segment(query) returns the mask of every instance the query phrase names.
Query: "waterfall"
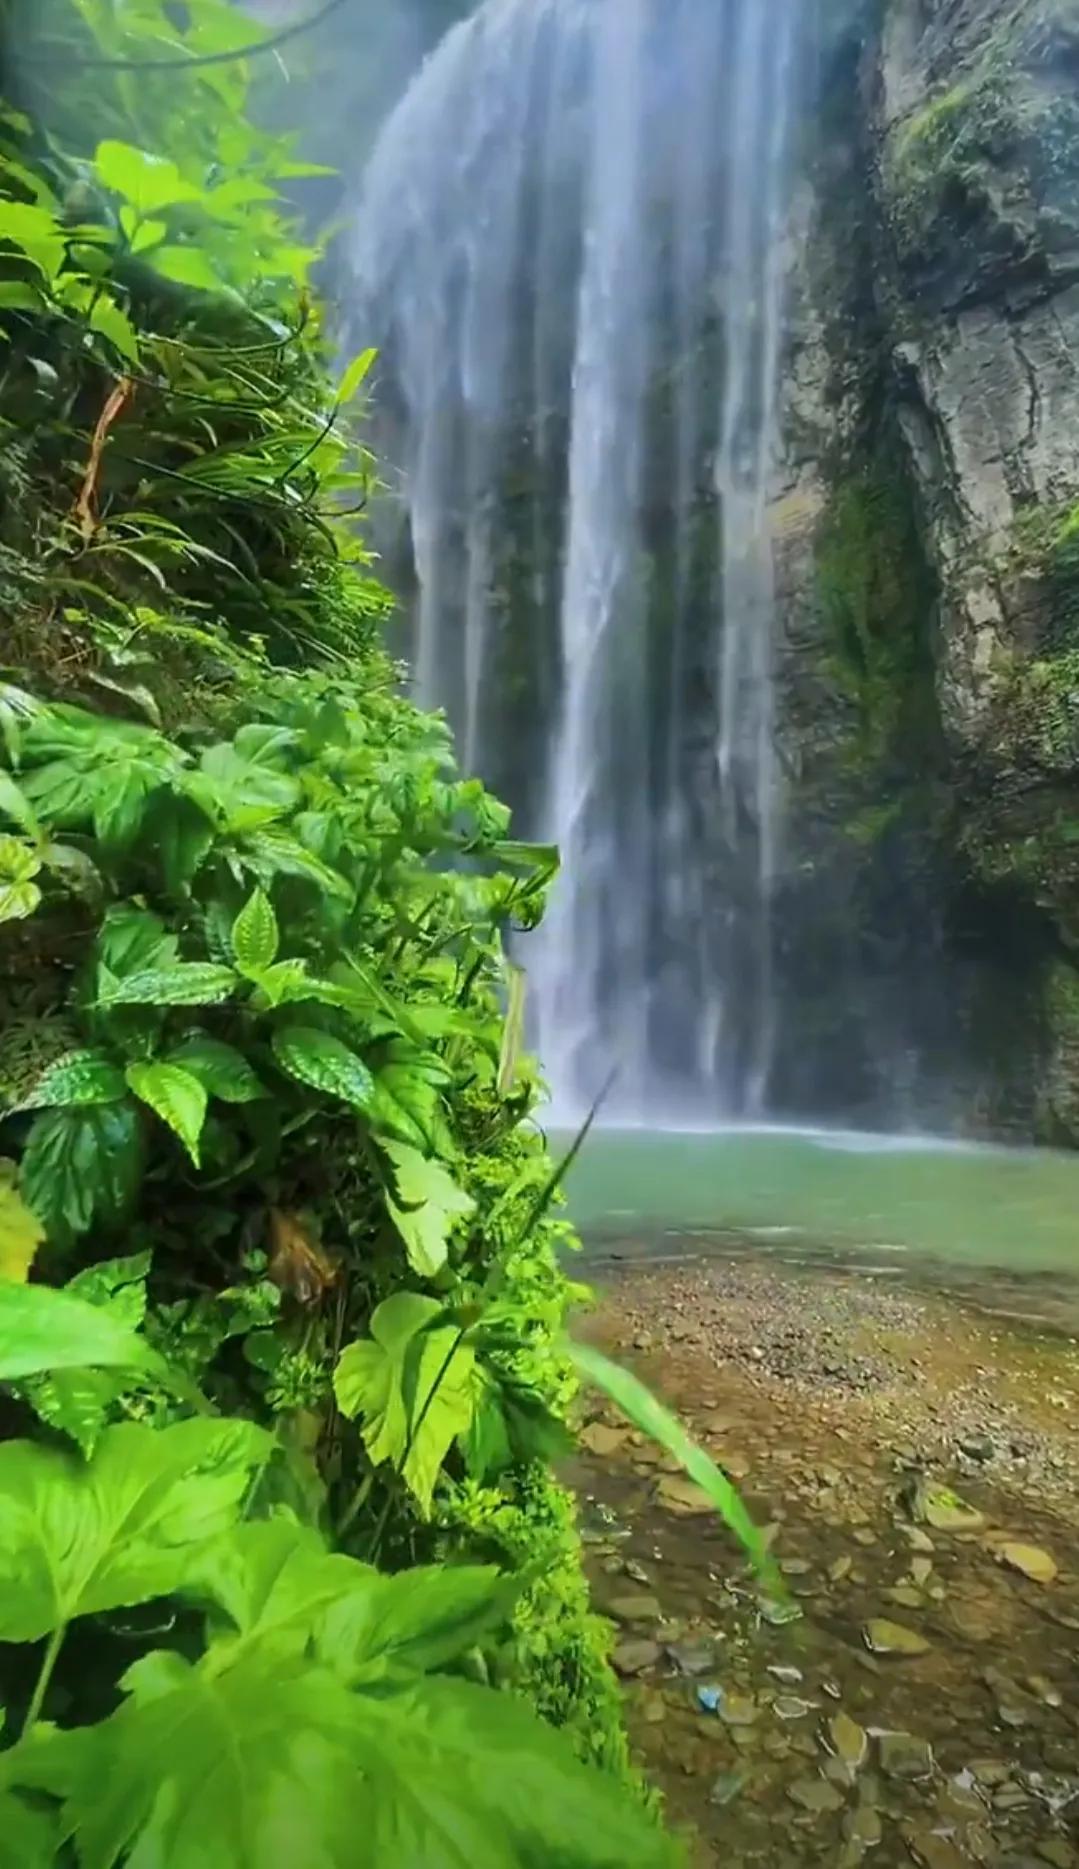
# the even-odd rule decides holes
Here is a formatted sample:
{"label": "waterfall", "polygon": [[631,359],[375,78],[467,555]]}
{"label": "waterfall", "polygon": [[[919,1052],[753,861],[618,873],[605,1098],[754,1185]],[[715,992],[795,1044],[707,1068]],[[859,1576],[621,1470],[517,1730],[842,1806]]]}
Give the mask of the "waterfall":
{"label": "waterfall", "polygon": [[377,401],[380,449],[397,477],[380,518],[384,554],[412,603],[411,655],[420,700],[448,709],[464,761],[513,804],[521,831],[559,843],[564,867],[543,929],[522,943],[537,1039],[559,1109],[572,1114],[616,1071],[615,1109],[641,1121],[757,1110],[766,1098],[773,1031],[771,900],[779,847],[772,661],[774,596],[768,510],[777,439],[788,161],[795,89],[798,0],[492,0],[447,34],[385,126],[365,178],[352,248],[356,334],[381,348]]}

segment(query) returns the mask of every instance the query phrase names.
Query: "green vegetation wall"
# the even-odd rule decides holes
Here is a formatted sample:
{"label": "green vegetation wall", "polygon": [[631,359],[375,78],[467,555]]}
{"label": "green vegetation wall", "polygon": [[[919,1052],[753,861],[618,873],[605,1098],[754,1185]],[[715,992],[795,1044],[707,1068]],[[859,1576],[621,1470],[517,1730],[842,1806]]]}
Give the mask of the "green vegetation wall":
{"label": "green vegetation wall", "polygon": [[570,1499],[551,1477],[575,1393],[562,1335],[571,1295],[558,1256],[574,1239],[559,1217],[503,937],[539,918],[555,856],[514,842],[500,803],[456,773],[444,722],[414,710],[379,642],[388,603],[357,532],[373,471],[355,425],[367,354],[331,375],[308,276],[316,254],[282,215],[279,194],[309,167],[245,116],[252,23],[220,0],[60,0],[7,10],[0,143],[0,1185],[0,1670],[12,1744],[0,1756],[0,1860],[89,1864],[243,1862],[353,1864],[359,1835],[379,1865],[653,1865],[670,1855],[632,1788],[603,1624],[590,1615]]}

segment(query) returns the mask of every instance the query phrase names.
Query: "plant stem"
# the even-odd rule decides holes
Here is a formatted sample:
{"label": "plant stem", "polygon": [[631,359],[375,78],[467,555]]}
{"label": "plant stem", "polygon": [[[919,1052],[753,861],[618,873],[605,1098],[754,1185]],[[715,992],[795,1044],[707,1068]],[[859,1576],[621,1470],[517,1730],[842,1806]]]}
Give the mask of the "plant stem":
{"label": "plant stem", "polygon": [[23,1724],[22,1737],[27,1734],[40,1717],[42,1707],[67,1631],[67,1623],[62,1623],[55,1628],[50,1636],[41,1667]]}

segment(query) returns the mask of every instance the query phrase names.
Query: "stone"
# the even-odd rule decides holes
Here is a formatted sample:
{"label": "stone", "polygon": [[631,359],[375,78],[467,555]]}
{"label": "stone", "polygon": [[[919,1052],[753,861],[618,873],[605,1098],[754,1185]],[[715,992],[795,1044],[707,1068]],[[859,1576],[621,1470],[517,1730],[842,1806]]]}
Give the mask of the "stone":
{"label": "stone", "polygon": [[736,1693],[723,1693],[718,1709],[720,1719],[729,1727],[748,1727],[757,1721],[760,1711],[759,1705],[752,1697]]}
{"label": "stone", "polygon": [[908,1850],[914,1861],[924,1869],[967,1869],[968,1859],[949,1838],[917,1826],[903,1826],[903,1834]]}
{"label": "stone", "polygon": [[802,1809],[815,1815],[838,1811],[842,1808],[845,1801],[842,1791],[821,1777],[806,1777],[793,1780],[786,1787],[786,1796]]}
{"label": "stone", "polygon": [[658,1664],[662,1657],[660,1645],[653,1640],[626,1640],[615,1647],[612,1657],[613,1668],[623,1677],[633,1677]]}
{"label": "stone", "polygon": [[628,1438],[629,1429],[612,1427],[599,1422],[594,1422],[587,1425],[581,1432],[579,1438],[582,1446],[589,1452],[600,1457],[607,1458],[618,1452],[625,1444]]}
{"label": "stone", "polygon": [[819,1703],[806,1700],[800,1697],[789,1695],[779,1695],[773,1702],[773,1709],[777,1717],[785,1721],[800,1720],[819,1708]]}
{"label": "stone", "polygon": [[911,1574],[914,1584],[919,1587],[923,1587],[927,1583],[932,1571],[932,1560],[924,1556],[915,1556],[911,1562]]}
{"label": "stone", "polygon": [[1032,1581],[1043,1585],[1053,1582],[1058,1573],[1058,1566],[1050,1553],[1038,1546],[1021,1542],[1008,1541],[996,1547],[998,1561],[1008,1567],[1021,1573]]}
{"label": "stone", "polygon": [[664,1508],[680,1516],[700,1516],[715,1513],[715,1506],[704,1490],[687,1478],[675,1475],[663,1475],[657,1483],[656,1492],[657,1503]]}
{"label": "stone", "polygon": [[792,1665],[782,1664],[769,1664],[766,1671],[783,1685],[790,1686],[800,1684],[804,1678],[802,1670]]}
{"label": "stone", "polygon": [[928,1652],[930,1644],[926,1638],[904,1625],[880,1617],[868,1621],[863,1630],[863,1638],[871,1653],[879,1655],[917,1656]]}
{"label": "stone", "polygon": [[923,1607],[924,1601],[922,1592],[915,1585],[900,1583],[888,1589],[885,1593],[889,1601],[901,1607],[916,1610]]}
{"label": "stone", "polygon": [[683,1675],[694,1677],[705,1673],[716,1664],[716,1642],[708,1638],[666,1644],[666,1654]]}
{"label": "stone", "polygon": [[881,1842],[882,1828],[879,1812],[872,1804],[863,1804],[847,1813],[843,1821],[843,1835],[849,1842],[866,1850],[874,1848]]}
{"label": "stone", "polygon": [[650,1594],[642,1593],[616,1597],[609,1602],[605,1613],[620,1623],[646,1623],[658,1621],[662,1616],[662,1607],[657,1597]]}
{"label": "stone", "polygon": [[868,1752],[868,1739],[865,1730],[843,1710],[828,1721],[825,1730],[827,1742],[834,1754],[852,1773],[858,1771],[864,1763]]}
{"label": "stone", "polygon": [[828,1577],[833,1584],[843,1581],[850,1573],[853,1567],[853,1558],[848,1554],[844,1554],[833,1561],[828,1570]]}
{"label": "stone", "polygon": [[959,1450],[970,1459],[983,1463],[990,1461],[994,1456],[994,1443],[987,1434],[970,1434],[960,1438],[958,1444]]}
{"label": "stone", "polygon": [[925,1521],[935,1530],[952,1533],[974,1533],[984,1528],[986,1521],[982,1513],[952,1492],[942,1489],[928,1494],[925,1506]]}
{"label": "stone", "polygon": [[1042,1861],[1052,1866],[1052,1869],[1075,1869],[1079,1862],[1079,1853],[1064,1839],[1049,1838],[1036,1845],[1035,1850],[1037,1857]]}
{"label": "stone", "polygon": [[734,1802],[744,1788],[745,1780],[744,1774],[735,1772],[721,1774],[714,1780],[709,1795],[709,1802],[723,1809]]}
{"label": "stone", "polygon": [[905,1732],[886,1732],[879,1735],[878,1743],[880,1767],[886,1777],[907,1780],[916,1780],[931,1776],[934,1766],[933,1752],[929,1742]]}
{"label": "stone", "polygon": [[812,1566],[809,1560],[798,1558],[789,1558],[780,1560],[779,1569],[787,1577],[802,1577],[807,1575],[811,1572]]}

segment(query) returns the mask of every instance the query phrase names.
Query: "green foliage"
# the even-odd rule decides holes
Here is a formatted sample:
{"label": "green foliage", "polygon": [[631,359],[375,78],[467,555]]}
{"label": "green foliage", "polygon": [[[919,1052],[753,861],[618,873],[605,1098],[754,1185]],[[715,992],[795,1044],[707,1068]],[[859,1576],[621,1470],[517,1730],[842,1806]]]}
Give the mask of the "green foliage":
{"label": "green foliage", "polygon": [[[523,983],[513,974],[506,1024],[507,934],[539,920],[558,854],[512,840],[505,808],[456,771],[446,725],[411,706],[377,638],[388,603],[351,522],[373,471],[354,424],[370,352],[332,379],[307,278],[313,251],[282,211],[280,188],[303,168],[291,147],[248,123],[243,61],[137,74],[123,63],[228,50],[254,30],[227,0],[44,0],[17,41],[35,52],[19,76],[34,121],[7,112],[0,126],[0,193],[11,280],[0,293],[0,579],[12,680],[0,687],[0,1081],[10,1278],[0,1281],[0,1370],[22,1438],[0,1442],[6,1699],[16,1715],[0,1778],[0,1830],[34,1861],[220,1863],[352,1862],[359,1834],[374,1859],[410,1865],[651,1866],[672,1853],[634,1796],[603,1624],[590,1614],[571,1505],[544,1465],[567,1446],[575,1383],[563,1336],[572,1292],[556,1256],[573,1238],[554,1205],[557,1178],[531,1117],[541,1086],[522,1042]],[[107,1671],[119,1627],[130,1667]]]}
{"label": "green foliage", "polygon": [[424,1511],[429,1511],[440,1468],[457,1435],[467,1431],[476,1406],[474,1351],[453,1325],[444,1321],[444,1310],[439,1301],[408,1292],[399,1292],[381,1303],[371,1320],[371,1338],[351,1344],[342,1354],[333,1380],[340,1410],[348,1417],[364,1416],[364,1441],[375,1466],[387,1460],[399,1469]]}

